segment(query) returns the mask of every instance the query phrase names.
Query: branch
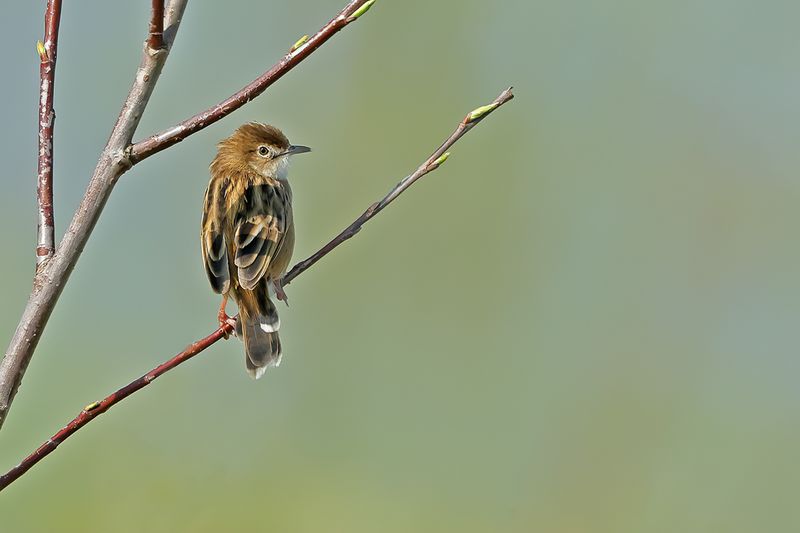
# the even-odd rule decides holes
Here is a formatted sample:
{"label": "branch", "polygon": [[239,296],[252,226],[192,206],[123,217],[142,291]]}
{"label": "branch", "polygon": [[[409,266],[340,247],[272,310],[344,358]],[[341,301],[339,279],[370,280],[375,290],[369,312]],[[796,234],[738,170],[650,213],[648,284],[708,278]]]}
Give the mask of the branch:
{"label": "branch", "polygon": [[166,21],[171,36],[162,49],[152,51],[145,42],[142,60],[129,93],[100,157],[84,196],[57,250],[47,262],[42,264],[35,275],[33,289],[5,355],[0,364],[0,428],[5,420],[17,390],[51,313],[94,227],[117,180],[131,165],[125,154],[166,60],[173,39],[188,0],[171,0],[166,15]]}
{"label": "branch", "polygon": [[163,48],[164,44],[163,33],[164,35],[164,0],[152,0],[152,8],[151,19],[149,29],[148,46],[153,50],[157,50]]}
{"label": "branch", "polygon": [[450,136],[430,157],[411,174],[399,182],[383,199],[373,204],[359,217],[326,245],[310,257],[296,264],[281,280],[283,286],[288,285],[291,281],[345,241],[351,238],[359,232],[364,224],[376,215],[419,179],[440,166],[449,156],[448,149],[479,122],[497,108],[513,98],[512,87],[505,90],[490,104],[481,107],[468,114]]}
{"label": "branch", "polygon": [[101,401],[87,405],[73,420],[44,443],[18,465],[0,477],[0,492],[42,459],[56,449],[61,443],[96,417],[108,410],[112,406],[144,387],[163,374],[191,358],[231,333],[233,329],[229,324],[225,324],[208,336],[191,344],[184,350],[166,362],[108,396]]}
{"label": "branch", "polygon": [[[92,420],[119,402],[148,384],[161,375],[193,357],[221,339],[226,338],[234,330],[229,324],[225,324],[206,337],[192,344],[183,351],[164,363],[100,401],[88,405],[70,422],[12,469],[0,477],[0,492],[32,467],[53,451],[65,440]],[[514,98],[510,87],[499,95],[491,104],[478,108],[470,113],[461,121],[456,129],[434,153],[411,174],[403,179],[381,200],[374,204],[340,234],[313,255],[295,265],[281,282],[286,285],[343,242],[356,234],[367,221],[373,217],[423,176],[437,169],[449,156],[447,150],[473,127],[497,108]]]}
{"label": "branch", "polygon": [[189,118],[172,127],[134,144],[130,150],[130,161],[136,163],[183,140],[189,136],[213,124],[241,107],[259,95],[346,26],[356,20],[370,8],[376,0],[354,0],[310,38],[298,41],[280,61],[253,81],[231,96],[216,105]]}
{"label": "branch", "polygon": [[55,248],[53,202],[53,137],[55,114],[53,107],[56,63],[59,27],[61,14],[61,0],[48,0],[45,16],[45,26],[44,41],[37,42],[37,48],[40,58],[40,89],[38,125],[39,131],[38,176],[37,191],[38,211],[36,261],[37,269],[54,254]]}
{"label": "branch", "polygon": [[149,37],[146,43],[142,61],[130,92],[106,146],[102,152],[82,202],[61,242],[58,250],[34,278],[34,288],[4,357],[0,364],[0,428],[2,427],[22,378],[52,311],[117,181],[131,166],[155,153],[175,144],[226,116],[254,98],[292,69],[339,31],[362,15],[374,4],[375,0],[353,0],[335,17],[310,39],[298,41],[281,61],[237,93],[219,104],[163,132],[134,145],[131,141],[168,54],[184,9],[188,0],[171,0],[165,15],[163,38],[164,48],[151,49]]}

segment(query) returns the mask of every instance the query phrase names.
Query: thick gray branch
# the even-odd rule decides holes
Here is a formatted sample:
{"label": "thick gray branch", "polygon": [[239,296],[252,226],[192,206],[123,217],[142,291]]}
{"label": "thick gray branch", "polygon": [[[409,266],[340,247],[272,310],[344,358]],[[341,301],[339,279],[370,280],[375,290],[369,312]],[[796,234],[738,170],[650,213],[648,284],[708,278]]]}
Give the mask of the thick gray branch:
{"label": "thick gray branch", "polygon": [[25,371],[51,313],[118,179],[131,166],[126,152],[163,67],[188,0],[171,0],[165,14],[165,47],[154,50],[145,42],[142,60],[129,93],[107,143],[99,159],[83,199],[54,255],[43,266],[34,278],[34,286],[18,326],[11,340],[0,366],[0,428],[4,422]]}

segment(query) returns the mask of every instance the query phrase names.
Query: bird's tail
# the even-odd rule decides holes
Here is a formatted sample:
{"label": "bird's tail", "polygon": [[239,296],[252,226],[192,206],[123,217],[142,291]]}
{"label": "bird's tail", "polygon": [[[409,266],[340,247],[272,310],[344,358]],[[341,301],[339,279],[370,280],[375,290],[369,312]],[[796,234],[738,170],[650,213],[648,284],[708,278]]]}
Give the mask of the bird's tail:
{"label": "bird's tail", "polygon": [[278,332],[280,321],[277,311],[272,301],[267,297],[252,305],[247,305],[249,298],[239,304],[239,321],[237,329],[243,341],[245,350],[245,360],[248,373],[255,379],[259,379],[269,366],[279,366],[281,359],[281,345]]}

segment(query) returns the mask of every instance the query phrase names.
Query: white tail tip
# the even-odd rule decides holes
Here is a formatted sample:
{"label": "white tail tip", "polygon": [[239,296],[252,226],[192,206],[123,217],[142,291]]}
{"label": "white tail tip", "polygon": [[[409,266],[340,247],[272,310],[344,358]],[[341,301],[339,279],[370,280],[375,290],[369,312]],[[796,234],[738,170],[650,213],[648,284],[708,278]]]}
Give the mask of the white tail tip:
{"label": "white tail tip", "polygon": [[265,373],[267,369],[266,365],[265,367],[257,367],[252,369],[248,368],[247,370],[251,377],[256,380],[260,379]]}

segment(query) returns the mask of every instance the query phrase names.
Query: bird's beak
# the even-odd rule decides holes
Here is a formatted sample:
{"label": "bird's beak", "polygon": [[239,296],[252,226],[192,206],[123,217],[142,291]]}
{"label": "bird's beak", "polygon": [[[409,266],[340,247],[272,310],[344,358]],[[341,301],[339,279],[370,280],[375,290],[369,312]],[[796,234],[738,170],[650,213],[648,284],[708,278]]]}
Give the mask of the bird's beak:
{"label": "bird's beak", "polygon": [[292,145],[284,152],[279,155],[283,156],[290,155],[294,155],[302,153],[310,152],[312,150],[309,147],[300,145]]}

